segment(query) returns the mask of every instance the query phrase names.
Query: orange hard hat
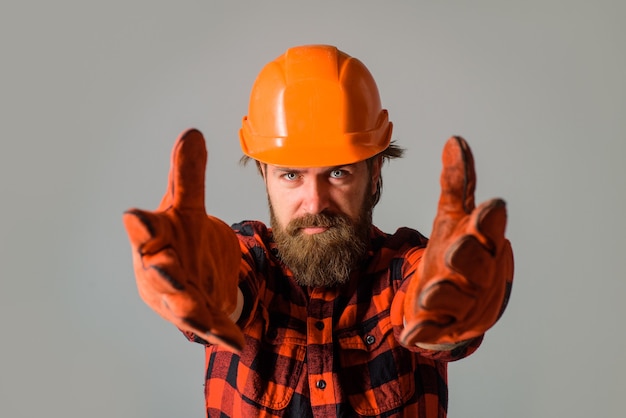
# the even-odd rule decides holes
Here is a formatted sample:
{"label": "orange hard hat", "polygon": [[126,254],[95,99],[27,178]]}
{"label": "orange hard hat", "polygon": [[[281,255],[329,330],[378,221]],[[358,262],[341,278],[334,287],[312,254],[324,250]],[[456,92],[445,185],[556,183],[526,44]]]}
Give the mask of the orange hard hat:
{"label": "orange hard hat", "polygon": [[252,87],[248,113],[243,119],[240,131],[240,143],[244,154],[256,160],[273,165],[292,167],[313,167],[343,165],[361,161],[378,154],[389,146],[392,128],[387,111],[382,109],[378,89],[372,75],[361,61],[346,54],[333,46],[323,45],[307,45],[292,48],[262,69]]}

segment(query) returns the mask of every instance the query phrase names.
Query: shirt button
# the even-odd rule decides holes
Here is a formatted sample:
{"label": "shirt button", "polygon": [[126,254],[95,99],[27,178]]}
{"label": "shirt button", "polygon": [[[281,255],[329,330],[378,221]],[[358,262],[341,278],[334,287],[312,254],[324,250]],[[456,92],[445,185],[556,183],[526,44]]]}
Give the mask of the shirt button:
{"label": "shirt button", "polygon": [[321,379],[323,380],[319,380],[316,382],[316,386],[317,388],[322,390],[326,388],[326,384],[325,380]]}
{"label": "shirt button", "polygon": [[318,321],[315,323],[315,327],[319,330],[325,329],[324,328],[324,323],[322,321]]}
{"label": "shirt button", "polygon": [[375,343],[376,340],[374,336],[372,335],[367,335],[365,338],[365,342],[367,345],[371,345]]}

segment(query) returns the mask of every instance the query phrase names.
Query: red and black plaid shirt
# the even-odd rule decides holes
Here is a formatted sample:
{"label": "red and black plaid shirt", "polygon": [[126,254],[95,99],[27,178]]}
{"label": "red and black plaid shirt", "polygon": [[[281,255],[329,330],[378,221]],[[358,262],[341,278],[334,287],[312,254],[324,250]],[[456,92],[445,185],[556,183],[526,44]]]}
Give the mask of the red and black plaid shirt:
{"label": "red and black plaid shirt", "polygon": [[[279,261],[270,231],[263,223],[247,221],[233,226],[241,242],[243,257],[240,285],[245,300],[244,311],[238,322],[246,338],[246,345],[240,356],[221,346],[206,345],[206,408],[208,417],[355,417],[359,416],[441,418],[447,415],[447,362],[466,357],[479,347],[481,337],[452,351],[431,351],[400,346],[397,339],[402,328],[402,303],[404,291],[421,258],[427,239],[416,231],[403,227],[391,236],[374,227],[367,260],[346,285],[338,288],[303,288],[292,280],[290,271]],[[204,342],[193,336],[189,336],[193,341]]]}

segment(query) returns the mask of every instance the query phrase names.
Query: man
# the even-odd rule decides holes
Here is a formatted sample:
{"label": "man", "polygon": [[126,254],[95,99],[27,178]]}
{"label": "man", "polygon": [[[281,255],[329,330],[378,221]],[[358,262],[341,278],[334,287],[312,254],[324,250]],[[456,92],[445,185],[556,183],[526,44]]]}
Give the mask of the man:
{"label": "man", "polygon": [[401,156],[402,150],[390,142],[392,125],[381,105],[377,86],[364,64],[331,46],[313,45],[292,48],[263,68],[252,89],[248,114],[239,133],[245,160],[254,159],[266,185],[272,227],[250,220],[230,227],[204,212],[204,176],[207,155],[203,135],[195,129],[182,133],[174,147],[168,189],[157,211],[130,210],[123,215],[133,251],[133,260],[139,293],[149,306],[184,332],[189,339],[206,345],[206,410],[209,417],[328,417],[332,416],[445,417],[447,405],[447,362],[462,358],[477,350],[485,332],[496,322],[506,306],[513,276],[513,255],[505,235],[506,212],[503,200],[494,199],[474,207],[475,176],[471,152],[463,138],[453,137],[444,145],[441,196],[430,240],[410,228],[400,228],[393,234],[384,233],[372,225],[372,211],[381,194],[383,161]]}

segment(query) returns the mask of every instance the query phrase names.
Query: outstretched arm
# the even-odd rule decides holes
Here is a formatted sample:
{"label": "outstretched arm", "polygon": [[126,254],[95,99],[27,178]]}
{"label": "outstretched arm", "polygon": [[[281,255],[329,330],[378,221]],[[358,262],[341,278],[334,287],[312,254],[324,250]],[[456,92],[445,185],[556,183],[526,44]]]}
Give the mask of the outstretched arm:
{"label": "outstretched arm", "polygon": [[416,273],[411,279],[404,301],[405,327],[400,337],[401,343],[408,346],[418,345],[425,348],[446,349],[480,335],[494,325],[506,307],[513,278],[513,255],[510,243],[504,236],[507,218],[505,202],[501,199],[492,199],[475,207],[474,195],[476,180],[473,157],[467,142],[459,137],[451,137],[446,144],[443,153],[443,167],[441,175],[441,195],[430,239]]}
{"label": "outstretched arm", "polygon": [[218,219],[207,215],[205,208],[204,182],[207,153],[204,138],[200,132],[194,129],[183,132],[173,147],[168,188],[156,212],[133,209],[126,211],[123,218],[132,249],[134,269],[138,290],[141,297],[153,310],[180,329],[194,334],[208,342],[226,345],[240,351],[244,344],[244,337],[240,330],[232,321],[238,317],[238,277],[241,261],[241,252],[238,239],[230,227]]}

